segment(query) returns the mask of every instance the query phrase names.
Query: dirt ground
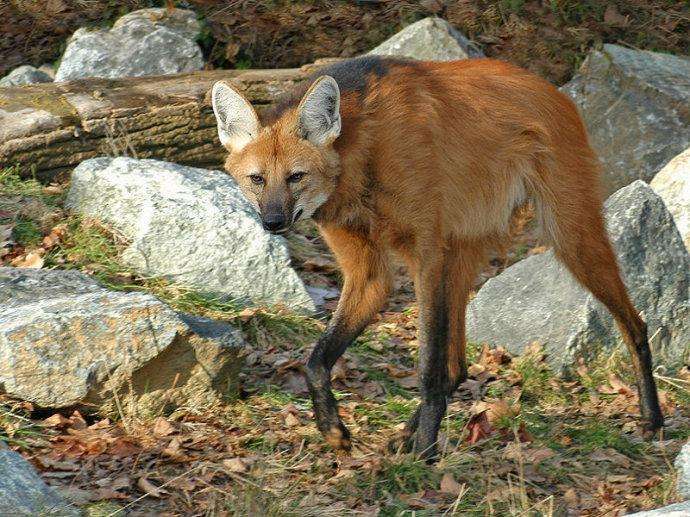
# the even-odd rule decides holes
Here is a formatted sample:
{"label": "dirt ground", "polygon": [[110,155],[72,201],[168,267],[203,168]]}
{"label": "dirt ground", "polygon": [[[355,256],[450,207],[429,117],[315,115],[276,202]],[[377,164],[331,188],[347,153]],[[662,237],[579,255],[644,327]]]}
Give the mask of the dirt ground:
{"label": "dirt ground", "polygon": [[[410,515],[615,516],[676,502],[674,457],[690,435],[690,371],[687,367],[671,374],[660,368],[655,371],[667,427],[652,441],[643,440],[638,424],[637,396],[630,364],[618,352],[576,366],[571,379],[560,378],[551,371],[544,353],[536,345],[522,357],[511,357],[504,349],[469,345],[469,378],[452,398],[441,429],[441,460],[431,467],[390,446],[420,399],[415,366],[417,354],[417,311],[411,284],[401,268],[397,278],[398,287],[386,309],[335,366],[333,380],[342,418],[353,433],[353,453],[346,455],[335,453],[317,432],[301,366],[337,302],[329,300],[323,317],[305,318],[263,308],[242,309],[216,299],[202,297],[156,279],[141,278],[121,264],[120,254],[126,243],[95,222],[70,216],[62,207],[68,184],[42,185],[11,170],[0,171],[0,265],[81,270],[114,289],[149,291],[176,309],[230,322],[240,328],[249,344],[239,394],[211,407],[182,407],[155,415],[141,414],[134,403],[110,413],[88,405],[49,412],[27,403],[0,397],[0,438],[34,464],[44,479],[91,516],[248,516]],[[304,224],[288,238],[295,266],[307,283],[337,290],[341,281],[334,260],[311,225]],[[539,252],[527,212],[516,227],[518,243],[497,254],[483,274],[488,278],[527,253]]]}

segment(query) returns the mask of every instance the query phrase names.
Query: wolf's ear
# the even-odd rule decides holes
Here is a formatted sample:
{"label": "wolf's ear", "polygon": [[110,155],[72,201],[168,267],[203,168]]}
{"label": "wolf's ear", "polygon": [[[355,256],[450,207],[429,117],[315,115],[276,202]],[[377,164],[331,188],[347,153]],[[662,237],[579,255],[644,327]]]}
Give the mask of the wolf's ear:
{"label": "wolf's ear", "polygon": [[217,122],[219,139],[223,145],[231,152],[238,152],[258,135],[260,128],[258,117],[254,109],[244,96],[231,86],[223,81],[215,82],[212,91],[212,105]]}
{"label": "wolf's ear", "polygon": [[340,92],[337,82],[330,76],[320,76],[312,85],[304,96],[298,107],[298,129],[300,136],[319,146],[330,144],[339,136],[341,129],[340,104]]}

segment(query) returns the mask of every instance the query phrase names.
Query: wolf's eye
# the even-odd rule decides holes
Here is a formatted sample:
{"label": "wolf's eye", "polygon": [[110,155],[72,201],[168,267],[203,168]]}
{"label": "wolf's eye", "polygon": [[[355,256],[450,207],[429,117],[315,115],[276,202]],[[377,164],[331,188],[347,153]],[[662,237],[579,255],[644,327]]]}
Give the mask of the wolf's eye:
{"label": "wolf's eye", "polygon": [[257,185],[261,185],[264,183],[264,179],[261,175],[255,174],[251,174],[253,175],[249,175],[250,180],[255,184]]}
{"label": "wolf's eye", "polygon": [[290,183],[296,183],[300,181],[307,174],[304,172],[299,171],[301,172],[296,172],[292,174],[287,178],[287,182]]}

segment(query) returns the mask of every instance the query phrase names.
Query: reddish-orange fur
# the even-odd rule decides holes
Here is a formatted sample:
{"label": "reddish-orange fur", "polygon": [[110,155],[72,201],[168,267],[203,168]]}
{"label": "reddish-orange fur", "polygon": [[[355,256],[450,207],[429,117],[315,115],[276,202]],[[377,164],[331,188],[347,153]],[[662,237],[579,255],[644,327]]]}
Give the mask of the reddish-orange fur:
{"label": "reddish-orange fur", "polygon": [[[344,91],[341,96],[342,133],[332,144],[317,148],[299,137],[295,129],[298,117],[297,107],[288,108],[261,131],[257,139],[228,158],[227,167],[243,185],[243,172],[250,166],[266,171],[267,183],[254,202],[261,208],[262,198],[272,188],[291,203],[298,194],[282,184],[296,161],[311,176],[298,196],[319,196],[326,200],[314,214],[321,232],[340,263],[345,277],[343,293],[334,321],[346,335],[356,335],[381,308],[391,287],[390,253],[402,255],[415,282],[420,310],[422,342],[435,339],[446,343],[434,358],[447,364],[445,388],[449,394],[465,376],[464,310],[474,280],[490,248],[508,236],[511,215],[532,198],[546,238],[575,277],[611,309],[631,353],[640,381],[643,415],[654,429],[662,424],[649,364],[645,325],[629,300],[603,225],[598,165],[579,114],[571,101],[546,81],[510,64],[485,59],[450,62],[392,63],[385,74],[368,76],[366,92]],[[420,373],[423,377],[441,365],[423,365]]]}

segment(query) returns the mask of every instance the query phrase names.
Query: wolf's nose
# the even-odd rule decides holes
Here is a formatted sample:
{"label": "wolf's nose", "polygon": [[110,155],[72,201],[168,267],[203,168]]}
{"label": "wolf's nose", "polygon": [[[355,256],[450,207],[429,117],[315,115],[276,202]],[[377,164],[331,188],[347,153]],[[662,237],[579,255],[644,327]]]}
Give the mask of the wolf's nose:
{"label": "wolf's nose", "polygon": [[286,221],[285,217],[281,214],[267,215],[262,221],[264,229],[271,232],[275,232],[284,228]]}

